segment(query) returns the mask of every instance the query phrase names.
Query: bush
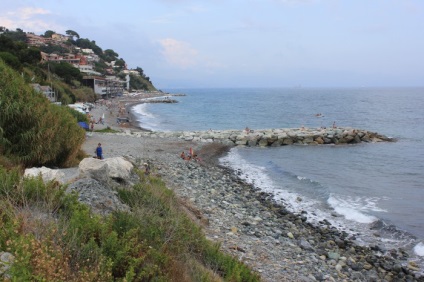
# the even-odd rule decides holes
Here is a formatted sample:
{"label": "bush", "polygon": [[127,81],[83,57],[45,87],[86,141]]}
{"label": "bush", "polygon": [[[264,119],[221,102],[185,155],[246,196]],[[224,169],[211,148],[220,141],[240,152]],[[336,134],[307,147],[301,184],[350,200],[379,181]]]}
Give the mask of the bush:
{"label": "bush", "polygon": [[65,166],[72,162],[78,153],[85,138],[85,132],[78,126],[75,118],[64,108],[52,104],[45,98],[43,94],[37,92],[29,86],[25,84],[23,78],[0,60],[0,110],[0,151],[6,156],[25,166],[37,166],[48,165]]}
{"label": "bush", "polygon": [[120,196],[131,206],[132,212],[117,211],[106,217],[92,214],[89,207],[77,201],[77,194],[64,194],[65,186],[61,186],[54,182],[44,184],[41,177],[22,179],[18,169],[8,171],[0,166],[0,250],[5,250],[16,256],[9,272],[13,281],[160,281],[259,281],[259,277],[236,259],[222,253],[218,244],[214,244],[207,240],[198,226],[193,223],[179,207],[179,203],[171,190],[167,189],[161,179],[151,176],[142,176],[142,182],[129,189],[119,191]]}

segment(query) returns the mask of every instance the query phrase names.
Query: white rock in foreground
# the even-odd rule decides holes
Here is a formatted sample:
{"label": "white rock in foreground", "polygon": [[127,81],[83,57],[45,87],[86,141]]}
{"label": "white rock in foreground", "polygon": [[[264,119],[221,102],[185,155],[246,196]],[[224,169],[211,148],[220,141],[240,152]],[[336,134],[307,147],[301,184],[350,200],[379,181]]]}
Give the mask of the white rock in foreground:
{"label": "white rock in foreground", "polygon": [[126,180],[130,178],[130,174],[133,168],[133,165],[128,161],[121,157],[117,157],[113,158],[103,159],[108,164],[109,168],[109,177],[112,178],[118,178]]}
{"label": "white rock in foreground", "polygon": [[132,164],[121,157],[116,157],[114,158],[109,158],[101,160],[94,158],[85,158],[80,162],[79,167],[80,177],[85,177],[92,178],[104,183],[108,182],[110,178],[117,179],[121,179],[125,181],[129,181],[131,171],[133,168]]}
{"label": "white rock in foreground", "polygon": [[25,170],[24,175],[24,177],[38,177],[41,173],[41,176],[44,182],[49,182],[47,181],[55,180],[63,184],[65,175],[63,172],[57,169],[52,169],[43,166],[43,167],[39,168],[33,167],[35,168],[30,168]]}

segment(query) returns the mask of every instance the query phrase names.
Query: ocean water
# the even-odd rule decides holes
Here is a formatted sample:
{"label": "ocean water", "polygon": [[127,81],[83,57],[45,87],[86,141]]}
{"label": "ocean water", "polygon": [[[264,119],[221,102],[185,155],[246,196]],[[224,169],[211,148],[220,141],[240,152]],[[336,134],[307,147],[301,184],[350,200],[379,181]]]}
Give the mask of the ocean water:
{"label": "ocean water", "polygon": [[262,189],[275,195],[276,200],[282,201],[294,212],[306,211],[310,221],[314,222],[325,218],[339,228],[355,235],[359,244],[377,244],[388,247],[403,247],[409,251],[412,259],[417,259],[422,265],[424,258],[424,88],[330,88],[326,89],[288,88],[281,89],[168,89],[169,93],[183,93],[187,96],[172,97],[180,102],[173,104],[144,104],[136,106],[132,109],[137,116],[141,127],[159,131],[225,129],[243,129],[247,126],[252,129],[313,127],[330,126],[335,122],[337,126],[350,127],[374,131],[398,139],[393,143],[381,143],[338,146],[284,146],[276,148],[262,148],[236,147],[220,160],[223,164],[239,172],[242,178]]}

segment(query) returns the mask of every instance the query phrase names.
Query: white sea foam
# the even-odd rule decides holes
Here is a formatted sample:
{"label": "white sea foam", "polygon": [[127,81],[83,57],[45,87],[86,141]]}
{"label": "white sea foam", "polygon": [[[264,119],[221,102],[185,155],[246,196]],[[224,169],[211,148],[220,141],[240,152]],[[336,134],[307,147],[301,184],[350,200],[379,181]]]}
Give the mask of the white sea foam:
{"label": "white sea foam", "polygon": [[158,123],[159,121],[156,116],[147,110],[147,104],[139,104],[131,108],[135,118],[139,124],[140,127],[151,130],[161,130],[161,129]]}
{"label": "white sea foam", "polygon": [[237,151],[233,149],[224,157],[219,160],[222,164],[232,168],[232,169],[241,171],[239,177],[247,182],[247,183],[252,184],[256,187],[260,187],[263,191],[272,192],[275,188],[275,187],[271,179],[267,176],[265,172],[265,168],[260,166],[254,165],[250,163],[243,159]]}
{"label": "white sea foam", "polygon": [[143,104],[139,104],[133,107],[132,109],[134,113],[140,116],[142,116],[150,118],[155,118],[155,116],[151,113],[147,111],[147,104],[145,103]]}
{"label": "white sea foam", "polygon": [[248,183],[251,184],[265,192],[273,194],[276,201],[284,201],[286,208],[293,212],[298,212],[302,210],[307,210],[318,203],[313,200],[306,199],[298,194],[285,190],[281,187],[278,187],[268,175],[265,167],[255,165],[242,158],[237,148],[234,148],[224,157],[220,159],[221,164],[231,168],[236,171],[239,171],[239,177]]}
{"label": "white sea foam", "polygon": [[424,243],[421,242],[419,243],[415,246],[413,250],[414,250],[414,252],[416,255],[421,256],[423,257],[424,255]]}
{"label": "white sea foam", "polygon": [[330,206],[338,213],[344,216],[346,219],[361,223],[371,223],[377,220],[377,218],[366,213],[371,211],[378,212],[386,212],[377,206],[378,199],[374,197],[370,197],[368,198],[364,197],[360,197],[344,196],[331,194],[327,201]]}

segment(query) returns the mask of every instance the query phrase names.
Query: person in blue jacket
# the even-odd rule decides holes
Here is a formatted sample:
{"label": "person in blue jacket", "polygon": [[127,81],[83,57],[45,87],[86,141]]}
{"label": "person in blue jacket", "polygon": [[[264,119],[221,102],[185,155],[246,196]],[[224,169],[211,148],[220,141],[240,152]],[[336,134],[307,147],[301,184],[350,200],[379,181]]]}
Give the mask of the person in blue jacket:
{"label": "person in blue jacket", "polygon": [[96,149],[96,155],[98,159],[103,159],[103,157],[101,143],[98,143],[98,145]]}

